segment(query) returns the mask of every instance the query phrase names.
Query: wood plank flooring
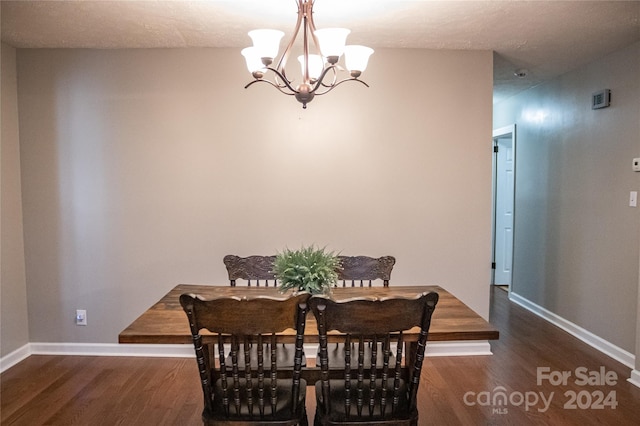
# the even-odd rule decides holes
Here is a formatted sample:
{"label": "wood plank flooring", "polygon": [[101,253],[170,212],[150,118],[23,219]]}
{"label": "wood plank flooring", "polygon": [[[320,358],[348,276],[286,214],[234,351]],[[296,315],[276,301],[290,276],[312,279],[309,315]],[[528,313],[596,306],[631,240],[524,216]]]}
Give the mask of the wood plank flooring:
{"label": "wood plank flooring", "polygon": [[[425,362],[419,395],[420,425],[638,425],[640,417],[640,389],[627,382],[631,370],[604,355],[552,325],[507,300],[507,292],[493,288],[490,322],[500,330],[500,339],[491,343],[494,355],[467,357],[428,357]],[[79,356],[32,356],[0,375],[0,413],[1,425],[201,425],[202,397],[195,361],[191,359],[172,358],[101,357]],[[581,367],[588,373],[603,370],[618,377],[615,385],[580,385],[575,371]],[[547,367],[552,375],[564,371],[572,372],[566,384],[553,385],[547,380],[537,386],[537,367]],[[311,422],[315,409],[313,387],[307,389],[307,410]],[[603,408],[597,408],[600,392],[603,396],[615,394],[615,399],[601,400]],[[501,393],[506,396],[506,403],[501,405],[499,400],[492,400]],[[575,408],[564,407],[571,402],[572,391],[576,396]],[[541,397],[550,402],[547,408]]]}

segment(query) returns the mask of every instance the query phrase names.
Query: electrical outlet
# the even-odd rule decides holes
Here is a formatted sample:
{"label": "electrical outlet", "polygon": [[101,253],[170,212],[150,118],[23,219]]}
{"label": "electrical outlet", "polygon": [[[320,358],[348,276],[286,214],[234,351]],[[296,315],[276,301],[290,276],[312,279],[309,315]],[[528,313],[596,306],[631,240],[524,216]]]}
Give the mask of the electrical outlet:
{"label": "electrical outlet", "polygon": [[77,310],[76,313],[76,325],[86,326],[87,324],[87,315],[86,310]]}

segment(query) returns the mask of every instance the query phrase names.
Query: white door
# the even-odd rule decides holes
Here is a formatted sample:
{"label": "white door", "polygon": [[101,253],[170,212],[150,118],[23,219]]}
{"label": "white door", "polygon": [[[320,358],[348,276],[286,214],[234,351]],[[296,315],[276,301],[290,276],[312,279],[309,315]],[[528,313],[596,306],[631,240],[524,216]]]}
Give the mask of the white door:
{"label": "white door", "polygon": [[493,284],[511,286],[513,258],[513,248],[515,177],[515,126],[510,126],[494,132],[495,171],[494,188],[494,273]]}

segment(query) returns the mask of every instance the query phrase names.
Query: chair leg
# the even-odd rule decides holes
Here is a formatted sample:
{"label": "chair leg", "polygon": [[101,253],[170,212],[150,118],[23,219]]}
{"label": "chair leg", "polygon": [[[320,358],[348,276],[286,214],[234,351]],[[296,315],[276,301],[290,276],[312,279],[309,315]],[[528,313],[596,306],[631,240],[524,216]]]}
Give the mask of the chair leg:
{"label": "chair leg", "polygon": [[308,426],[308,418],[305,412],[305,415],[304,415],[300,424],[300,426]]}

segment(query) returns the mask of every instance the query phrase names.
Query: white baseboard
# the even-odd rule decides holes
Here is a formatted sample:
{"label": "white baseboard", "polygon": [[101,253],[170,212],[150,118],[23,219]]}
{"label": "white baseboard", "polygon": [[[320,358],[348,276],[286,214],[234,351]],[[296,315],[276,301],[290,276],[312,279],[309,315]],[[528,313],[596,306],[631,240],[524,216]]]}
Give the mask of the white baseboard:
{"label": "white baseboard", "polygon": [[[3,372],[31,355],[73,355],[96,356],[122,356],[145,357],[195,357],[193,346],[189,344],[128,344],[106,343],[35,343],[30,343],[0,359],[0,372]],[[426,356],[455,356],[492,355],[488,341],[460,341],[458,342],[428,342],[426,350]],[[306,358],[316,358],[318,344],[304,344],[304,350]]]}
{"label": "white baseboard", "polygon": [[521,296],[511,291],[508,296],[510,300],[555,325],[610,357],[620,362],[629,368],[634,368],[635,362],[635,355],[609,342],[581,327],[536,304]]}
{"label": "white baseboard", "polygon": [[31,343],[30,345],[32,354],[45,355],[72,355],[105,356],[123,356],[146,357],[195,357],[193,346],[189,344],[130,344],[104,343]]}
{"label": "white baseboard", "polygon": [[491,348],[488,341],[456,341],[452,342],[428,342],[426,349],[426,356],[430,357],[443,356],[467,356],[492,355]]}
{"label": "white baseboard", "polygon": [[635,386],[640,388],[640,370],[632,370],[630,378],[628,379],[627,380]]}
{"label": "white baseboard", "polygon": [[30,348],[30,344],[26,344],[20,348],[0,358],[0,373],[1,373],[15,365],[25,359],[31,355]]}

